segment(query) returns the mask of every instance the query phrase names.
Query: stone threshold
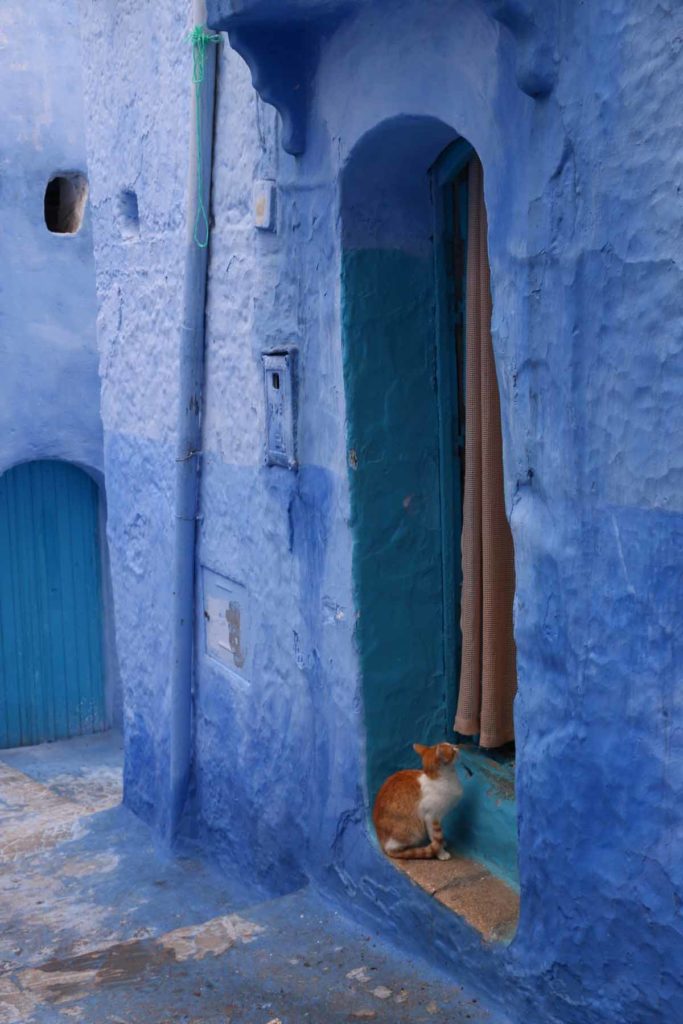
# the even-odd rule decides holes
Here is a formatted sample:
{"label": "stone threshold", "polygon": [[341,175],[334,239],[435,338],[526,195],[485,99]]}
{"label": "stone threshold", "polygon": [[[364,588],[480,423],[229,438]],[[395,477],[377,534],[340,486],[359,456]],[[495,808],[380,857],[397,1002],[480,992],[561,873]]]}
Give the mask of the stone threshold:
{"label": "stone threshold", "polygon": [[452,911],[465,919],[488,942],[509,942],[515,934],[519,916],[519,894],[509,885],[489,872],[482,864],[453,853],[450,860],[392,860],[393,864],[422,889]]}

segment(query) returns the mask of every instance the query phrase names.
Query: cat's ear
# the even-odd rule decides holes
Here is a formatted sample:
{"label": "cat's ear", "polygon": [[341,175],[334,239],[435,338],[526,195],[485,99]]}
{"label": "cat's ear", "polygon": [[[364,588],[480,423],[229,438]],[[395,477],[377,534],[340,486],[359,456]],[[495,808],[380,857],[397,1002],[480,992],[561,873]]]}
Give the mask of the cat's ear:
{"label": "cat's ear", "polygon": [[423,745],[418,743],[414,743],[413,746],[414,751],[418,754],[418,756],[422,757],[428,748]]}

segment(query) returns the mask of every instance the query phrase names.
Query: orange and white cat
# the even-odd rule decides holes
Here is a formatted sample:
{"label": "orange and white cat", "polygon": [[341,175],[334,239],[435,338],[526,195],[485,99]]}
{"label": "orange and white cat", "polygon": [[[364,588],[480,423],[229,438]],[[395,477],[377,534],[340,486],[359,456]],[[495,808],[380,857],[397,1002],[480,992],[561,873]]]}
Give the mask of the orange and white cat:
{"label": "orange and white cat", "polygon": [[[422,760],[423,770],[402,770],[389,777],[382,786],[376,798],[373,813],[373,821],[381,847],[390,857],[404,859],[451,858],[444,845],[441,820],[460,800],[463,790],[456,772],[456,762],[460,752],[455,745],[445,742],[429,747],[414,743],[413,748]],[[422,845],[429,838],[428,845]]]}

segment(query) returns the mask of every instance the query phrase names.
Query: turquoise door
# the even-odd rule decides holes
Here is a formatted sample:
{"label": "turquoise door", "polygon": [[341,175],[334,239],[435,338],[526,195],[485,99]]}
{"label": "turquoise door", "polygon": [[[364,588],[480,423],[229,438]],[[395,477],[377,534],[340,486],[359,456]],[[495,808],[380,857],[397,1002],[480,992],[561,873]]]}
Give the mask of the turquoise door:
{"label": "turquoise door", "polygon": [[105,727],[104,681],[103,676],[101,578],[97,486],[87,474],[71,464],[55,461],[38,461],[19,465],[0,475],[0,748],[37,743],[98,731]]}

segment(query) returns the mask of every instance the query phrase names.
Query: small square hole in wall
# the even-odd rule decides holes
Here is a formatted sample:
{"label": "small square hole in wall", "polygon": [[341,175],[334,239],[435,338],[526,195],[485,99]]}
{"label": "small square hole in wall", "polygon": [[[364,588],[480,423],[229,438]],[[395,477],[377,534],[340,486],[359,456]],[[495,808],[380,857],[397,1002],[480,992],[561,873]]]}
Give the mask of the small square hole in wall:
{"label": "small square hole in wall", "polygon": [[120,233],[122,238],[127,239],[133,239],[139,237],[140,232],[138,199],[135,191],[131,189],[123,189],[119,195],[117,205],[117,220]]}
{"label": "small square hole in wall", "polygon": [[66,172],[52,176],[46,187],[44,198],[44,217],[46,226],[51,233],[67,234],[72,235],[78,232],[82,224],[88,193],[88,182],[86,176],[79,172]]}

